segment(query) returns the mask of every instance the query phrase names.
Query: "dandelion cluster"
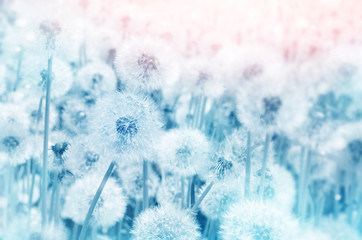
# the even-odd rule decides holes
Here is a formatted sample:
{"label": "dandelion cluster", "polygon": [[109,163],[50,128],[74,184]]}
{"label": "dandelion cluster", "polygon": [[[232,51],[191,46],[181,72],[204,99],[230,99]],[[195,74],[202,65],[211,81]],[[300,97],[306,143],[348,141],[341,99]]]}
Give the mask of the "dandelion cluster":
{"label": "dandelion cluster", "polygon": [[359,0],[272,0],[268,1],[174,0],[81,0],[77,1],[65,0],[0,0],[0,240],[118,240],[122,239],[157,240],[362,240],[362,65],[361,10]]}

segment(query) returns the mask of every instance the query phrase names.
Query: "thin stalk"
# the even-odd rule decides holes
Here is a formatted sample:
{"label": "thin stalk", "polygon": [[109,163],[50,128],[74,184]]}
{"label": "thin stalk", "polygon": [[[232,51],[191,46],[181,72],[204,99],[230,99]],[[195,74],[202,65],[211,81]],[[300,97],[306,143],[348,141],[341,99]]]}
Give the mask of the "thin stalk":
{"label": "thin stalk", "polygon": [[304,172],[305,175],[304,176],[302,184],[302,195],[301,201],[302,199],[301,206],[301,219],[304,221],[306,217],[307,205],[308,186],[309,178],[309,174],[310,166],[311,162],[312,152],[313,151],[309,150],[308,151],[306,162],[306,166]]}
{"label": "thin stalk", "polygon": [[149,205],[148,192],[148,162],[147,160],[143,160],[143,210],[147,209]]}
{"label": "thin stalk", "polygon": [[202,237],[206,239],[208,231],[210,226],[210,221],[211,223],[210,218],[207,218],[207,223],[206,221],[205,229],[204,229]]}
{"label": "thin stalk", "polygon": [[196,198],[195,193],[195,175],[192,179],[191,187],[190,200],[190,204],[189,208],[191,208],[195,203]]}
{"label": "thin stalk", "polygon": [[72,231],[72,240],[76,240],[77,239],[78,231],[78,224],[76,223],[74,223]]}
{"label": "thin stalk", "polygon": [[250,198],[249,197],[250,189],[250,184],[251,166],[251,135],[250,131],[248,131],[247,138],[247,156],[246,160],[245,177],[245,192],[244,194],[246,199]]}
{"label": "thin stalk", "polygon": [[13,87],[13,90],[16,91],[17,87],[20,82],[21,78],[21,73],[20,75],[21,70],[23,55],[23,51],[21,48],[19,54],[18,58],[18,62],[16,75],[16,79],[15,83]]}
{"label": "thin stalk", "polygon": [[183,176],[181,178],[181,208],[185,208],[185,180]]}
{"label": "thin stalk", "polygon": [[317,202],[316,207],[316,208],[315,225],[318,226],[323,214],[324,206],[325,208],[325,203],[326,199],[324,195],[323,195],[321,196],[320,196]]}
{"label": "thin stalk", "polygon": [[300,169],[298,188],[298,208],[297,206],[298,212],[298,216],[301,216],[302,205],[302,195],[303,187],[302,183],[304,178],[304,161],[305,149],[306,148],[302,147],[301,152],[300,161],[300,165],[299,169]]}
{"label": "thin stalk", "polygon": [[191,205],[191,195],[192,187],[193,177],[188,177],[188,188],[187,193],[186,204],[186,208],[189,208]]}
{"label": "thin stalk", "polygon": [[96,240],[97,238],[97,228],[95,224],[92,226],[91,227],[91,238],[92,240]]}
{"label": "thin stalk", "polygon": [[264,194],[265,176],[266,169],[269,146],[270,139],[269,134],[266,134],[264,148],[264,152],[262,164],[261,174],[261,178],[259,191],[259,195],[260,199],[263,199]]}
{"label": "thin stalk", "polygon": [[44,134],[43,151],[43,157],[42,180],[42,189],[41,193],[42,199],[41,203],[42,223],[42,233],[44,233],[47,219],[47,201],[46,203],[47,197],[47,168],[48,150],[49,128],[49,116],[50,108],[51,86],[51,82],[52,64],[53,58],[52,54],[49,54],[48,63],[47,76],[46,93],[45,116]]}
{"label": "thin stalk", "polygon": [[35,166],[34,165],[36,164],[32,163],[31,170],[32,179],[31,180],[31,185],[29,193],[29,200],[28,205],[29,217],[30,215],[32,204],[33,194],[35,183],[35,175],[34,171]]}
{"label": "thin stalk", "polygon": [[192,208],[191,211],[191,212],[196,213],[198,209],[198,208],[202,201],[206,196],[211,189],[214,184],[214,182],[211,182],[204,191],[201,195],[200,197]]}
{"label": "thin stalk", "polygon": [[136,200],[134,211],[134,217],[135,219],[138,215],[140,211],[141,207],[141,202],[138,200]]}
{"label": "thin stalk", "polygon": [[100,184],[96,193],[91,203],[90,207],[88,211],[84,222],[82,227],[80,235],[79,240],[84,240],[86,236],[87,231],[92,215],[97,203],[104,188],[110,176],[115,165],[115,162],[112,161],[109,166],[102,180],[101,184]]}

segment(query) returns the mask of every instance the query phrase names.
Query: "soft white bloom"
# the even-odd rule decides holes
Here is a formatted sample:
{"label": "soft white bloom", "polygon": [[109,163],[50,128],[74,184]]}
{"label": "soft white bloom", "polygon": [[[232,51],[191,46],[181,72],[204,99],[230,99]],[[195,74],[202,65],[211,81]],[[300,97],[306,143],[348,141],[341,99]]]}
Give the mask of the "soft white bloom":
{"label": "soft white bloom", "polygon": [[[96,174],[89,174],[77,180],[68,190],[62,215],[65,218],[70,218],[78,224],[82,224],[85,219],[88,210],[96,192],[102,180],[102,175]],[[123,218],[126,210],[127,200],[124,195],[122,189],[113,178],[109,178],[95,207],[92,217],[92,221],[97,225],[107,227],[111,226]]]}
{"label": "soft white bloom", "polygon": [[143,212],[135,219],[135,223],[132,231],[135,240],[162,240],[166,239],[175,240],[194,240],[199,239],[200,235],[199,231],[199,227],[192,216],[188,214],[185,210],[178,209],[178,208],[172,205],[165,205],[157,208],[149,209]]}
{"label": "soft white bloom", "polygon": [[209,164],[210,145],[208,141],[204,135],[198,130],[187,129],[175,129],[168,132],[164,133],[160,141],[159,146],[159,153],[158,151],[160,165],[169,171],[173,172],[182,176],[192,176],[196,174],[201,174],[205,171]]}

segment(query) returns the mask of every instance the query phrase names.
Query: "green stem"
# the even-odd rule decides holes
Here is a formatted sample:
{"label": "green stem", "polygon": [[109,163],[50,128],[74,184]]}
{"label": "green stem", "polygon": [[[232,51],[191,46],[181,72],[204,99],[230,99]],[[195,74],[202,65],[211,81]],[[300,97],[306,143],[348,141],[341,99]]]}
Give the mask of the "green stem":
{"label": "green stem", "polygon": [[246,165],[245,172],[246,170],[245,179],[245,192],[244,194],[246,199],[250,198],[249,197],[250,191],[250,184],[251,166],[251,135],[250,131],[248,131],[247,138],[247,152]]}
{"label": "green stem", "polygon": [[47,208],[47,201],[46,203],[47,197],[47,166],[48,150],[49,128],[49,120],[50,104],[51,84],[52,64],[53,58],[52,54],[50,54],[48,60],[47,79],[46,90],[46,94],[45,117],[44,134],[43,151],[43,157],[42,180],[42,189],[41,193],[42,199],[41,204],[42,222],[42,233],[44,233],[47,220],[47,212],[46,214]]}
{"label": "green stem", "polygon": [[80,235],[79,240],[84,240],[86,236],[87,231],[92,215],[97,203],[104,188],[110,176],[115,165],[115,162],[112,161],[109,166],[102,180],[101,184],[100,184],[96,193],[91,203],[90,207],[88,211],[84,222],[81,231]]}
{"label": "green stem", "polygon": [[260,186],[259,191],[259,195],[260,199],[263,199],[264,194],[265,176],[266,168],[267,164],[267,160],[269,147],[269,143],[270,139],[269,134],[266,134],[264,148],[264,154],[262,163],[261,176]]}
{"label": "green stem", "polygon": [[149,205],[148,200],[149,202],[148,195],[148,162],[147,160],[143,160],[143,210],[147,209]]}

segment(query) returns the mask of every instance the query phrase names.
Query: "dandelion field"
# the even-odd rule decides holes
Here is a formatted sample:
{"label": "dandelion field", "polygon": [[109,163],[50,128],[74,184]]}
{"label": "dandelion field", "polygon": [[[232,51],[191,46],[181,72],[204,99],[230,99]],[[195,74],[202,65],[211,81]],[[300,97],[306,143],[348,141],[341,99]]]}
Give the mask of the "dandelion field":
{"label": "dandelion field", "polygon": [[0,240],[218,240],[362,240],[362,4],[357,0],[289,0],[252,1],[218,0],[117,0],[0,0]]}

